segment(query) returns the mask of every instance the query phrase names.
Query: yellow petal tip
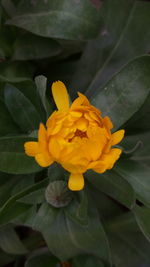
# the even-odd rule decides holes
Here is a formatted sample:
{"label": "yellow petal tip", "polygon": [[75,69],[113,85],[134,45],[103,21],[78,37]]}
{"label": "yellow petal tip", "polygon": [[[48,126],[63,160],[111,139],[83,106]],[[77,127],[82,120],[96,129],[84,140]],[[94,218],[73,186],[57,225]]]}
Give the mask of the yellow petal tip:
{"label": "yellow petal tip", "polygon": [[68,183],[68,186],[71,191],[79,191],[83,189],[84,187],[84,178],[82,174],[74,173],[70,174],[70,175]]}
{"label": "yellow petal tip", "polygon": [[61,81],[57,81],[52,84],[52,92],[54,100],[58,109],[58,110],[67,111],[68,111],[69,107],[69,97],[65,84]]}

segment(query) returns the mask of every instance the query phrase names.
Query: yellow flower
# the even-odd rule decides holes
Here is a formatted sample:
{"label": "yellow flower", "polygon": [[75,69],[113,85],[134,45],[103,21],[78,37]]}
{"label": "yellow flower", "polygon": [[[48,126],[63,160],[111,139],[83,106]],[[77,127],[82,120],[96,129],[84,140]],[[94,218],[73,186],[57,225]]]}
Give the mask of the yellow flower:
{"label": "yellow flower", "polygon": [[68,185],[71,190],[81,190],[84,186],[84,180],[83,175],[88,169],[92,169],[96,172],[101,173],[105,172],[107,169],[111,169],[120,156],[122,149],[112,147],[121,141],[124,135],[124,130],[120,130],[112,134],[110,130],[114,127],[111,121],[107,116],[103,118],[101,116],[101,112],[89,103],[88,99],[82,94],[78,92],[78,97],[70,106],[69,101],[69,97],[65,85],[60,81],[53,83],[52,92],[58,110],[53,112],[51,116],[47,119],[46,129],[43,124],[40,124],[38,135],[38,142],[25,142],[25,152],[28,156],[35,157],[36,162],[42,167],[46,167],[50,165],[55,161],[61,164],[64,169],[71,173],[69,178]]}

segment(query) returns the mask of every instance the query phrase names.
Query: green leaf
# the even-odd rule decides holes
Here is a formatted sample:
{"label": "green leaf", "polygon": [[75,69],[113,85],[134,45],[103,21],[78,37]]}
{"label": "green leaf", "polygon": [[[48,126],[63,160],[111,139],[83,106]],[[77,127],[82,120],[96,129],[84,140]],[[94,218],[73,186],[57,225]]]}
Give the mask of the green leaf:
{"label": "green leaf", "polygon": [[13,46],[13,49],[12,60],[33,60],[46,58],[50,58],[60,54],[61,50],[62,50],[60,45],[59,44],[59,43],[54,40],[46,38],[43,38],[32,34],[26,33],[21,35],[16,39],[16,40]]}
{"label": "green leaf", "polygon": [[148,132],[149,133],[139,134],[128,136],[123,140],[122,144],[124,148],[124,153],[122,159],[118,161],[118,162],[115,168],[118,174],[119,173],[123,177],[131,184],[134,189],[136,193],[136,197],[147,206],[149,207],[150,203],[150,182],[149,178],[150,164],[150,145],[149,143],[150,133]]}
{"label": "green leaf", "polygon": [[32,228],[39,231],[43,233],[43,231],[45,232],[49,232],[50,230],[51,225],[52,225],[56,218],[58,213],[58,209],[57,209],[53,207],[49,204],[45,202],[45,203],[42,204],[39,209],[35,216],[32,219]]}
{"label": "green leaf", "polygon": [[[108,60],[116,44],[117,43],[128,20],[128,18],[132,9],[133,3],[135,1],[125,0],[127,1],[121,0],[106,0],[103,4],[101,9],[101,13],[104,21],[104,24],[97,38],[93,40],[88,42],[84,50],[78,65],[74,72],[71,84],[71,87],[75,89],[79,87],[80,92],[85,92],[96,75],[104,67]],[[73,90],[72,94],[75,95],[74,92]],[[94,93],[90,91],[91,95]],[[107,76],[105,81],[107,81]],[[96,89],[94,87],[93,91]],[[117,12],[117,17],[116,15]],[[121,57],[124,58],[126,57]]]}
{"label": "green leaf", "polygon": [[47,78],[45,76],[41,75],[39,77],[38,75],[35,79],[36,87],[37,85],[37,90],[41,98],[42,103],[47,115],[47,119],[49,117],[52,112],[52,106],[50,106],[46,97],[47,82]]}
{"label": "green leaf", "polygon": [[10,177],[10,175],[6,174],[0,173],[0,179],[2,179],[4,175],[5,179],[5,184],[4,182],[1,186],[0,184],[0,207],[6,202],[11,195],[12,189],[18,180],[18,178],[16,177]]}
{"label": "green leaf", "polygon": [[97,209],[99,213],[100,217],[107,221],[110,220],[111,220],[115,217],[120,215],[121,213],[122,215],[122,205],[121,205],[116,201],[115,201],[107,195],[103,193],[99,190],[98,191],[97,187],[92,186],[92,184],[88,184],[89,193],[91,197],[94,204],[92,205],[96,206]]}
{"label": "green leaf", "polygon": [[85,267],[104,267],[103,263],[100,261],[101,260],[97,258],[90,255],[91,256],[87,255],[80,255],[82,256],[75,257],[72,262],[72,267],[82,267],[80,266]]}
{"label": "green leaf", "polygon": [[9,15],[10,16],[15,14],[16,12],[16,7],[14,1],[10,0],[5,0],[7,1],[3,1],[2,5],[3,7]]}
{"label": "green leaf", "polygon": [[[6,224],[6,223],[10,222],[15,219],[22,214],[29,211],[31,207],[31,205],[23,203],[18,202],[17,200],[23,197],[28,194],[46,186],[48,184],[49,180],[50,179],[44,179],[43,181],[31,186],[20,192],[8,199],[8,200],[3,206],[0,210],[0,225]],[[42,218],[43,220],[43,217]]]}
{"label": "green leaf", "polygon": [[27,250],[19,238],[17,234],[13,228],[11,227],[13,226],[4,226],[0,231],[0,245],[1,249],[7,253],[12,254],[18,255],[25,254],[28,252]]}
{"label": "green leaf", "polygon": [[[16,137],[0,138],[0,155],[1,159],[0,164],[0,171],[8,173],[17,174],[27,174],[37,172],[41,170],[43,169],[35,162],[34,158],[29,157],[25,154],[24,149],[24,143],[28,141],[31,141],[31,138],[27,137],[23,137],[19,136],[21,137]],[[34,141],[33,139],[32,137],[32,141]]]}
{"label": "green leaf", "polygon": [[44,123],[46,119],[44,107],[42,101],[39,90],[38,89],[36,86],[35,82],[31,80],[27,80],[25,81],[14,83],[13,84],[25,97],[29,99],[30,102],[34,105],[40,116],[40,117]]}
{"label": "green leaf", "polygon": [[51,255],[47,250],[41,249],[42,250],[38,250],[32,255],[28,258],[25,264],[25,267],[34,267],[32,266],[41,267],[56,267],[58,262],[58,259]]}
{"label": "green leaf", "polygon": [[103,260],[105,262],[106,266],[111,266],[110,254],[108,242],[102,225],[99,219],[98,211],[94,208],[93,203],[92,203],[88,213],[89,218],[87,226],[82,226],[69,219],[67,219],[67,224],[70,235],[71,241],[75,244],[78,249],[80,249],[80,254],[83,253],[88,253],[96,256]]}
{"label": "green leaf", "polygon": [[17,82],[21,82],[26,80],[30,80],[33,74],[33,66],[30,64],[26,62],[23,64],[22,64],[18,62],[4,62],[0,64],[0,81],[3,82],[13,83]]}
{"label": "green leaf", "polygon": [[150,240],[150,209],[146,207],[141,207],[137,205],[136,206],[133,210],[136,220],[142,232],[148,240],[149,242]]}
{"label": "green leaf", "polygon": [[112,170],[103,174],[99,174],[91,171],[86,174],[86,176],[90,183],[91,183],[99,190],[103,192],[116,200],[122,204],[129,208],[132,208],[135,203],[135,194],[130,184],[124,180],[121,176],[116,173],[116,172]]}
{"label": "green leaf", "polygon": [[2,99],[0,99],[0,112],[1,116],[0,123],[0,136],[4,136],[5,134],[5,136],[11,134],[16,134],[20,132],[19,128],[17,126],[14,122],[11,116]]}
{"label": "green leaf", "polygon": [[38,128],[41,121],[40,117],[37,111],[34,106],[30,101],[30,100],[25,97],[17,88],[11,85],[6,85],[4,92],[5,102],[8,109],[12,117],[16,123],[24,133],[25,132],[31,131]]}
{"label": "green leaf", "polygon": [[149,171],[149,167],[145,166],[139,162],[136,161],[132,159],[125,159],[119,161],[115,168],[116,172],[118,173],[131,184],[134,189],[136,193],[136,198],[140,200],[142,202],[147,206],[150,207],[150,186]]}
{"label": "green leaf", "polygon": [[29,204],[39,204],[45,201],[45,188],[41,188],[41,189],[35,191],[17,200],[20,201],[18,202]]}
{"label": "green leaf", "polygon": [[56,163],[54,163],[50,166],[48,168],[48,176],[50,180],[50,182],[52,182],[58,180],[68,180],[68,172],[64,170],[62,166],[59,164],[55,162]]}
{"label": "green leaf", "polygon": [[[50,213],[44,214],[47,216],[45,216],[48,226],[48,221],[50,221],[50,227],[46,229],[45,228],[41,229],[41,231],[47,243],[49,249],[52,253],[52,254],[56,256],[62,261],[64,261],[80,253],[80,249],[76,247],[77,246],[73,243],[69,233],[67,221],[64,214],[63,209],[62,211],[61,209],[56,218],[52,223],[51,215]],[[51,207],[48,208],[51,210]]]}
{"label": "green leaf", "polygon": [[[1,180],[0,189],[0,207],[12,196],[17,193],[34,184],[34,176],[32,175],[12,175],[0,172],[0,182]],[[4,178],[4,182],[3,180]]]}
{"label": "green leaf", "polygon": [[123,216],[120,216],[114,220],[113,219],[111,223],[109,223],[109,228],[107,225],[107,230],[106,230],[111,245],[113,262],[117,267],[140,267],[144,264],[145,267],[149,267],[150,263],[150,256],[149,254],[150,246],[149,242],[148,242],[140,231],[137,225],[133,215],[132,213],[126,213],[127,217]]}
{"label": "green leaf", "polygon": [[36,4],[31,2],[27,4],[27,1],[22,0],[17,7],[16,14],[6,23],[9,25],[14,25],[22,28],[36,34],[41,36],[65,39],[78,40],[90,39],[95,37],[99,30],[100,24],[100,14],[99,9],[94,6],[91,1],[84,0],[77,3],[75,0],[66,1],[68,0],[49,0],[45,2],[36,2]]}
{"label": "green leaf", "polygon": [[85,190],[84,191],[79,193],[79,196],[80,200],[74,199],[74,202],[73,200],[67,208],[66,206],[65,212],[66,216],[77,223],[81,224],[82,225],[87,225],[88,223],[88,213],[87,215],[88,209],[88,201],[87,196]]}
{"label": "green leaf", "polygon": [[[149,53],[149,43],[150,33],[148,27],[146,26],[150,24],[150,6],[148,2],[144,1],[132,1],[116,0],[112,1],[110,0],[106,0],[103,5],[102,10],[102,14],[105,24],[98,37],[93,42],[89,42],[84,52],[80,62],[79,67],[73,79],[73,88],[80,88],[80,91],[84,92],[86,90],[87,97],[92,97],[93,91],[97,88],[101,89],[104,85],[114,74],[120,70],[120,68],[134,58],[141,55]],[[141,23],[139,24],[139,20]]]}
{"label": "green leaf", "polygon": [[122,145],[124,148],[124,154],[130,157],[130,159],[131,159],[138,162],[143,165],[149,167],[150,165],[150,145],[149,141],[150,137],[150,132],[145,132],[147,133],[138,134],[127,136],[124,139],[122,143]]}
{"label": "green leaf", "polygon": [[103,115],[108,115],[112,120],[115,129],[119,128],[122,124],[126,122],[141,106],[144,102],[149,93],[150,87],[150,77],[149,73],[150,63],[150,56],[144,56],[137,58],[128,64],[108,82],[105,86],[101,92],[99,89],[96,89],[94,95],[92,96],[91,103],[95,106],[101,110]]}
{"label": "green leaf", "polygon": [[14,175],[14,179],[16,176],[18,180],[16,183],[13,187],[11,193],[12,196],[20,192],[21,191],[22,191],[31,186],[34,185],[34,174],[29,174],[27,175]]}
{"label": "green leaf", "polygon": [[150,131],[150,124],[148,123],[148,119],[146,119],[150,117],[150,94],[149,94],[142,106],[133,116],[124,126],[125,130],[126,128],[126,133],[131,134],[129,133],[133,134],[143,132]]}
{"label": "green leaf", "polygon": [[46,203],[43,203],[38,212],[38,213],[33,222],[32,227],[37,230],[41,232],[43,236],[47,243],[49,250],[62,261],[64,261],[79,254],[84,253],[89,253],[97,256],[105,261],[109,261],[109,250],[107,240],[103,229],[98,217],[98,214],[93,214],[93,211],[89,218],[89,222],[87,226],[80,225],[66,216],[63,209],[57,209]]}
{"label": "green leaf", "polygon": [[0,267],[4,266],[11,263],[15,261],[15,256],[13,255],[7,254],[4,252],[0,250],[0,259],[1,259],[0,263]]}

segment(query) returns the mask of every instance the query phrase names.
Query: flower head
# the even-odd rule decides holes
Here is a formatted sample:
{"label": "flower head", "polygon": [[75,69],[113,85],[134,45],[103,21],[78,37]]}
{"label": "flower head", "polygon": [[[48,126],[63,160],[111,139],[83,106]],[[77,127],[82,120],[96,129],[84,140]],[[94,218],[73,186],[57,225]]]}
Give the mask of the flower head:
{"label": "flower head", "polygon": [[53,83],[52,92],[58,110],[53,112],[51,116],[47,119],[46,129],[43,124],[40,124],[38,135],[38,142],[25,142],[25,152],[28,156],[35,157],[36,162],[42,167],[46,167],[50,165],[55,161],[61,164],[64,169],[71,173],[69,178],[68,185],[71,190],[81,190],[84,186],[84,181],[83,174],[89,169],[93,169],[95,172],[102,173],[109,169],[111,169],[120,156],[122,150],[113,147],[121,141],[124,135],[124,130],[120,130],[112,134],[111,131],[113,125],[109,117],[102,117],[101,113],[98,109],[91,105],[85,95],[78,93],[78,96],[70,106],[69,101],[69,97],[65,85],[60,81]]}

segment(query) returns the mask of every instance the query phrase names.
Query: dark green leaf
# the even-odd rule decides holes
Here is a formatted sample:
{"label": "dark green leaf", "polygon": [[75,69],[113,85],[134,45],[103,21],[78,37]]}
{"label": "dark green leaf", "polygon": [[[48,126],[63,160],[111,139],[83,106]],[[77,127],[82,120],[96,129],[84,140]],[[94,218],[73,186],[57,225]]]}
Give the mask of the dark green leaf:
{"label": "dark green leaf", "polygon": [[137,58],[131,62],[127,65],[108,82],[105,86],[101,92],[97,88],[91,100],[92,104],[98,108],[103,112],[103,115],[107,115],[111,118],[116,130],[118,128],[130,118],[141,106],[145,100],[149,93],[150,87],[150,77],[149,73],[150,63],[150,56],[144,56]]}
{"label": "dark green leaf", "polygon": [[[37,172],[41,170],[42,168],[35,162],[34,158],[29,157],[25,154],[24,149],[24,143],[28,141],[31,141],[31,138],[27,137],[10,137],[8,138],[0,138],[0,155],[1,159],[0,164],[0,171],[7,172],[5,173],[22,174],[27,174]],[[33,137],[32,140],[33,142]]]}
{"label": "dark green leaf", "polygon": [[[19,180],[18,179],[17,177],[13,177],[12,180],[10,176],[11,175],[5,174],[5,183],[0,186],[0,207],[6,202],[11,195],[12,190],[13,186],[17,183],[15,182]],[[3,175],[4,174],[0,173],[0,179],[2,179]]]}
{"label": "dark green leaf", "polygon": [[91,171],[86,174],[87,179],[88,177],[89,182],[93,184],[97,189],[112,197],[119,202],[129,208],[132,208],[135,203],[135,194],[130,184],[124,180],[121,176],[116,173],[116,172],[112,170],[103,174],[99,174]]}
{"label": "dark green leaf", "polygon": [[7,254],[4,252],[0,250],[0,260],[1,258],[0,263],[0,267],[2,267],[3,265],[3,267],[7,264],[9,264],[15,260],[15,256],[13,255]]}
{"label": "dark green leaf", "polygon": [[52,106],[50,106],[46,97],[47,82],[47,78],[45,76],[41,75],[39,77],[38,75],[35,79],[36,87],[37,85],[37,90],[41,98],[42,103],[47,115],[47,119],[49,117],[52,112]]}
{"label": "dark green leaf", "polygon": [[82,225],[87,225],[88,223],[88,213],[87,215],[88,209],[88,201],[87,196],[85,191],[82,192],[81,191],[79,195],[80,199],[78,202],[75,198],[71,203],[65,210],[66,216],[77,223],[81,224]]}
{"label": "dark green leaf", "polygon": [[35,107],[39,114],[42,119],[43,122],[45,122],[46,116],[44,108],[40,94],[40,93],[37,87],[36,86],[35,82],[31,80],[19,82],[17,83],[13,83],[13,84],[25,97],[29,99],[29,100]]}
{"label": "dark green leaf", "polygon": [[102,259],[106,264],[106,266],[110,266],[110,255],[108,242],[102,225],[99,219],[99,216],[96,210],[92,204],[88,214],[89,218],[87,226],[82,226],[69,219],[67,219],[67,224],[70,235],[71,241],[75,244],[78,249],[80,249],[80,254],[83,253],[89,253],[94,255]]}
{"label": "dark green leaf", "polygon": [[[6,224],[6,223],[10,222],[15,219],[22,214],[29,211],[31,207],[31,206],[24,203],[21,203],[17,201],[19,199],[30,193],[35,191],[46,186],[49,180],[50,179],[45,179],[45,180],[27,188],[24,190],[20,192],[8,199],[8,200],[3,206],[0,211],[0,225]],[[33,212],[32,210],[32,214],[33,216]],[[43,220],[43,217],[42,218]]]}
{"label": "dark green leaf", "polygon": [[150,124],[148,123],[148,119],[150,116],[150,94],[149,94],[142,106],[134,115],[128,122],[127,120],[127,122],[124,127],[125,127],[127,133],[135,134],[135,133],[139,132],[143,132],[150,131]]}
{"label": "dark green leaf", "polygon": [[[15,217],[15,218],[12,219],[12,223],[16,224],[17,225],[24,226],[28,227],[33,228],[33,222],[35,217],[37,213],[37,205],[35,204],[36,205],[28,206],[28,208],[25,212],[17,214]],[[35,248],[37,247],[35,244]],[[33,239],[33,236],[32,237]],[[43,245],[43,242],[42,243]]]}
{"label": "dark green leaf", "polygon": [[142,267],[140,266],[149,267],[150,265],[150,257],[149,253],[150,249],[150,245],[141,232],[140,232],[133,215],[130,212],[127,216],[127,217],[123,215],[123,219],[121,216],[117,218],[109,224],[109,228],[107,230],[108,237],[110,242],[112,251],[113,263],[118,267]]}
{"label": "dark green leaf", "polygon": [[147,133],[128,136],[123,140],[122,144],[124,148],[124,158],[123,158],[117,163],[116,167],[116,171],[130,183],[133,187],[136,193],[137,198],[144,203],[149,206],[150,204],[150,182],[149,178],[150,166],[150,156],[149,158],[150,150],[150,146],[149,142],[150,134],[149,132]]}
{"label": "dark green leaf", "polygon": [[41,267],[56,267],[58,262],[58,259],[53,256],[46,250],[42,249],[43,250],[36,251],[36,253],[35,253],[28,258],[25,264],[25,267],[34,267],[32,266]]}
{"label": "dark green leaf", "polygon": [[14,186],[13,187],[11,193],[12,196],[20,192],[21,191],[22,191],[31,186],[34,185],[34,174],[29,174],[27,175],[20,175],[14,176],[14,178],[17,177],[18,179],[18,180]]}
{"label": "dark green leaf", "polygon": [[109,256],[108,245],[106,237],[104,231],[100,222],[98,218],[97,214],[92,214],[89,220],[89,224],[85,226],[82,226],[65,216],[63,209],[57,209],[46,203],[43,203],[39,210],[39,211],[33,222],[32,228],[36,229],[42,233],[44,237],[51,252],[56,256],[62,261],[66,260],[79,254],[87,252],[87,253],[91,253],[100,257],[106,261],[109,261]]}
{"label": "dark green leaf", "polygon": [[[129,0],[112,0],[114,1],[109,0],[105,0],[101,9],[101,11],[104,21],[104,25],[101,30],[97,38],[94,40],[88,42],[84,50],[80,61],[73,76],[71,85],[75,90],[71,93],[75,96],[76,88],[82,92],[85,92],[89,86],[92,82],[97,73],[101,71],[109,59],[113,50],[118,42],[123,30],[126,25],[128,18],[132,9],[133,3],[135,1]],[[125,60],[127,57],[121,57]],[[90,91],[91,95],[94,93]],[[107,81],[107,76],[105,81]],[[92,90],[95,91],[95,88]]]}
{"label": "dark green leaf", "polygon": [[29,194],[17,200],[20,201],[18,202],[29,204],[39,204],[45,201],[45,188],[41,188],[43,189],[40,189]]}
{"label": "dark green leaf", "polygon": [[142,165],[141,163],[131,159],[125,160],[120,160],[115,168],[116,172],[118,173],[130,183],[134,189],[135,190],[137,199],[138,199],[142,202],[149,207],[150,207],[150,182],[149,175],[150,171],[149,167]]}
{"label": "dark green leaf", "polygon": [[130,158],[131,159],[136,161],[145,166],[150,167],[150,142],[149,144],[150,136],[150,132],[147,132],[147,133],[132,135],[128,136],[123,140],[122,145],[124,149],[124,154],[129,156]]}
{"label": "dark green leaf", "polygon": [[91,197],[94,204],[93,204],[98,210],[100,217],[100,218],[104,219],[108,221],[109,220],[113,220],[111,219],[122,214],[122,205],[115,201],[107,195],[103,193],[91,184],[88,184],[89,193]]}
{"label": "dark green leaf", "polygon": [[61,165],[55,162],[56,163],[54,163],[49,167],[48,168],[48,176],[50,180],[50,182],[52,182],[58,180],[68,180],[68,172],[67,172],[63,169]]}
{"label": "dark green leaf", "polygon": [[5,102],[10,113],[12,117],[16,123],[21,129],[24,132],[33,131],[31,130],[38,129],[38,128],[41,121],[40,117],[37,111],[34,106],[30,101],[30,100],[25,97],[17,88],[11,85],[6,85],[4,92],[5,100]]}
{"label": "dark green leaf", "polygon": [[1,116],[0,123],[0,136],[15,134],[19,133],[20,131],[16,124],[14,122],[11,116],[2,99],[0,99],[0,112]]}
{"label": "dark green leaf", "polygon": [[[100,33],[98,38],[91,42],[89,42],[85,50],[81,59],[81,62],[73,79],[73,83],[72,84],[74,88],[79,88],[83,92],[87,90],[87,96],[92,98],[93,92],[97,88],[102,88],[107,81],[124,65],[134,58],[141,55],[149,53],[149,43],[150,33],[148,27],[146,26],[150,24],[150,4],[146,1],[132,1],[116,0],[112,1],[110,0],[106,0],[102,8],[102,14],[105,24],[103,28]],[[142,23],[137,23],[140,21]]]}
{"label": "dark green leaf", "polygon": [[46,38],[39,37],[35,35],[27,33],[24,34],[19,36],[15,42],[14,44],[13,51],[12,59],[15,60],[33,60],[46,58],[53,57],[57,55],[61,52],[61,46],[54,40]]}
{"label": "dark green leaf", "polygon": [[1,249],[5,251],[6,253],[18,255],[22,254],[26,254],[28,252],[19,238],[17,234],[13,228],[11,227],[13,226],[4,226],[0,231],[0,245]]}
{"label": "dark green leaf", "polygon": [[[32,175],[14,175],[3,173],[1,171],[0,176],[0,182],[1,180],[0,189],[0,206],[4,205],[5,202],[12,196],[17,193],[18,193],[28,187],[34,184],[34,176]],[[5,179],[5,181],[2,180]]]}
{"label": "dark green leaf", "polygon": [[149,242],[150,240],[150,209],[146,207],[141,207],[137,205],[136,206],[133,211],[137,222],[141,230],[145,236],[148,240]]}
{"label": "dark green leaf", "polygon": [[83,255],[81,256],[75,257],[72,262],[72,267],[82,267],[80,266],[85,267],[104,267],[103,263],[100,261],[101,260],[97,258],[92,256],[87,255]]}
{"label": "dark green leaf", "polygon": [[[57,209],[53,207],[49,204],[45,202],[40,207],[36,215],[32,220],[32,227],[37,230],[41,232],[46,231],[44,232],[48,232],[50,228],[51,225],[55,220],[58,213],[58,209]],[[43,219],[44,217],[44,221]]]}
{"label": "dark green leaf", "polygon": [[79,40],[89,39],[95,37],[99,30],[100,26],[100,14],[99,9],[94,6],[91,1],[85,0],[80,1],[70,0],[68,3],[68,0],[49,0],[41,2],[36,2],[35,4],[32,2],[27,2],[23,0],[19,2],[17,7],[16,12],[11,19],[6,24],[17,26],[36,34],[41,36],[66,39]]}
{"label": "dark green leaf", "polygon": [[30,64],[26,62],[23,64],[22,64],[18,62],[4,62],[0,64],[0,81],[5,82],[11,83],[20,82],[27,80],[30,80],[33,74],[33,66]]}
{"label": "dark green leaf", "polygon": [[[67,221],[64,214],[62,210],[58,213],[58,214],[56,218],[52,224],[52,219],[50,218],[53,218],[50,213],[45,214],[46,216],[47,225],[48,227],[48,220],[50,223],[50,227],[45,228],[41,229],[41,231],[46,241],[50,251],[62,261],[63,261],[80,253],[80,249],[75,246],[77,245],[73,243],[69,232],[68,227]],[[49,209],[51,210],[51,206]],[[43,218],[42,216],[41,219]]]}

